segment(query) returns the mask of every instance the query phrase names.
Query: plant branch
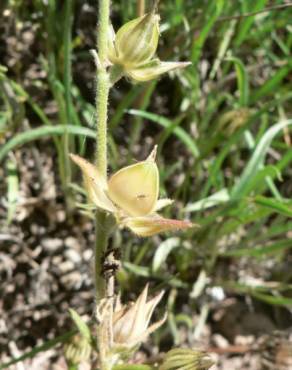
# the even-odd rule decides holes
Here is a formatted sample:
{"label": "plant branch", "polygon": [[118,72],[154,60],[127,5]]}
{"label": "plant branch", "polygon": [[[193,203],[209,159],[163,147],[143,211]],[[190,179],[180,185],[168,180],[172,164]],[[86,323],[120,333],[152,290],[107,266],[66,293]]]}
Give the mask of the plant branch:
{"label": "plant branch", "polygon": [[288,3],[284,4],[281,4],[273,6],[267,7],[258,11],[250,12],[238,15],[232,16],[227,16],[219,17],[216,22],[220,22],[239,19],[257,15],[260,14],[272,11],[281,10],[290,7],[292,7],[292,3]]}

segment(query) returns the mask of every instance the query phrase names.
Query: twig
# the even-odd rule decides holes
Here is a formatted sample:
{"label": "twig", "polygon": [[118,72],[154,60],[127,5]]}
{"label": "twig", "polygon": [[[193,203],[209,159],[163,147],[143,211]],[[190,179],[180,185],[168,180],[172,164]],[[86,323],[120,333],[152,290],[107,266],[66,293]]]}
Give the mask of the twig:
{"label": "twig", "polygon": [[260,14],[268,12],[273,11],[281,10],[290,7],[292,7],[292,3],[285,3],[287,4],[283,4],[267,7],[261,10],[252,12],[245,13],[240,15],[230,16],[219,17],[216,21],[216,22],[220,22],[239,19],[257,15]]}

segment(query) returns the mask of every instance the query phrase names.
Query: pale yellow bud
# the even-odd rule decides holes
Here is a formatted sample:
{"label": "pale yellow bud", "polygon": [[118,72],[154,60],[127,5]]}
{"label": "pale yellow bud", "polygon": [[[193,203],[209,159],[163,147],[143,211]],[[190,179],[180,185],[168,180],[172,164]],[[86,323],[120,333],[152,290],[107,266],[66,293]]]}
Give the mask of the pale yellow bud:
{"label": "pale yellow bud", "polygon": [[158,45],[159,35],[159,16],[153,12],[152,12],[128,22],[119,29],[113,43],[110,48],[109,59],[112,63],[120,65],[127,69],[141,65],[151,60],[155,53]]}
{"label": "pale yellow bud", "polygon": [[110,70],[111,80],[113,84],[124,75],[137,82],[145,82],[156,78],[175,69],[181,69],[191,64],[187,62],[162,62],[158,59],[154,57],[158,46],[159,38],[159,16],[156,12],[158,0],[154,6],[152,12],[128,22],[119,29],[116,35],[111,27],[108,40],[108,60],[112,65]]}

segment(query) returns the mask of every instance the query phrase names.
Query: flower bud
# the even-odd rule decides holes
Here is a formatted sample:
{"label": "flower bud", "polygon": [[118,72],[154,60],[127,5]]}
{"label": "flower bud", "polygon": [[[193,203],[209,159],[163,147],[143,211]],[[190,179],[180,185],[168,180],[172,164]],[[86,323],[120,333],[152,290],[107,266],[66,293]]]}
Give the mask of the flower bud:
{"label": "flower bud", "polygon": [[158,46],[159,36],[159,16],[156,12],[158,0],[155,3],[151,12],[133,20],[128,22],[119,29],[116,36],[111,26],[108,37],[108,61],[111,66],[110,71],[110,81],[113,84],[123,76],[129,77],[133,82],[145,82],[161,76],[161,75],[173,70],[184,68],[191,63],[185,62],[163,62],[154,57]]}
{"label": "flower bud", "polygon": [[86,362],[89,360],[91,353],[92,348],[90,344],[86,338],[79,334],[76,334],[70,341],[70,342],[65,345],[64,349],[64,353],[66,360],[70,363],[75,365],[79,365],[81,363]]}
{"label": "flower bud", "polygon": [[206,353],[198,350],[176,348],[169,351],[165,356],[164,360],[162,364],[158,370],[179,370],[183,369],[202,370],[207,370],[215,363],[211,360]]}
{"label": "flower bud", "polygon": [[116,35],[113,45],[110,47],[109,58],[112,63],[121,65],[126,69],[139,66],[149,61],[154,55],[158,46],[159,34],[159,16],[152,11],[152,12],[128,22],[119,29]]}

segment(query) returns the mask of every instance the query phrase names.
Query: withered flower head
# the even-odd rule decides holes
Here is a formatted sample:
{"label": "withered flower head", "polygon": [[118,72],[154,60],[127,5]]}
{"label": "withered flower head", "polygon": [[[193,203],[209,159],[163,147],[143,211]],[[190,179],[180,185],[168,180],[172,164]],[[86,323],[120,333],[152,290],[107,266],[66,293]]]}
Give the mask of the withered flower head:
{"label": "withered flower head", "polygon": [[129,358],[141,343],[146,340],[148,336],[162,325],[166,319],[166,315],[159,321],[151,325],[150,322],[153,312],[163,296],[162,292],[147,302],[148,288],[147,284],[143,291],[136,301],[125,305],[121,305],[119,298],[116,301],[113,309],[112,301],[107,299],[101,301],[97,309],[97,316],[99,323],[98,329],[99,337],[99,346],[100,350],[112,365],[118,363],[121,359],[125,360]]}
{"label": "withered flower head", "polygon": [[186,229],[193,226],[191,222],[166,219],[158,215],[157,211],[173,202],[168,199],[158,199],[159,191],[159,174],[157,165],[155,160],[156,154],[156,147],[146,160],[137,163],[123,168],[111,176],[108,180],[101,176],[96,167],[82,158],[76,155],[71,155],[72,160],[80,167],[83,174],[85,186],[90,200],[99,208],[114,214],[119,225],[123,227],[128,227],[137,235],[145,237],[169,230]]}
{"label": "withered flower head", "polygon": [[113,316],[113,341],[115,346],[120,347],[126,347],[130,349],[138,345],[142,342],[146,340],[148,336],[162,325],[166,319],[166,313],[161,320],[151,325],[149,325],[154,310],[162,298],[164,293],[163,291],[147,302],[148,288],[147,284],[138,299],[134,303],[124,306],[117,304]]}

